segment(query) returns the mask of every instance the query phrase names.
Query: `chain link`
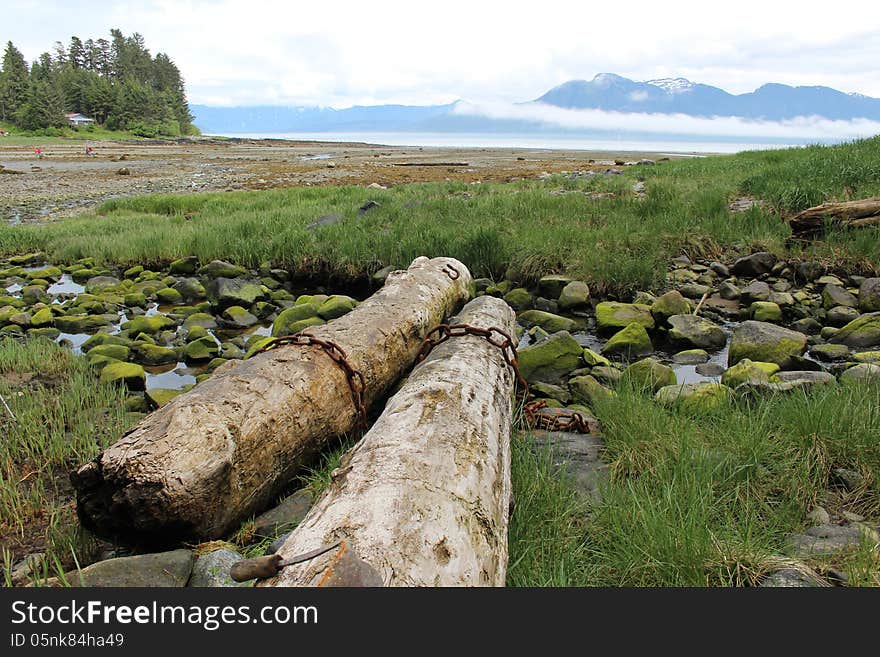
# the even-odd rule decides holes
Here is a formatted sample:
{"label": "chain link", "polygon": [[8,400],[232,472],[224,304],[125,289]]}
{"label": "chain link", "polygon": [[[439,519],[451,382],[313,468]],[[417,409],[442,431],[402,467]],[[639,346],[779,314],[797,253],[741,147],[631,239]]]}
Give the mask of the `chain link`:
{"label": "chain link", "polygon": [[[531,429],[543,429],[549,431],[567,431],[588,434],[597,433],[597,427],[594,419],[578,412],[560,408],[548,408],[546,400],[536,398],[525,405],[523,415],[526,426]],[[550,412],[542,412],[545,408]]]}
{"label": "chain link", "polygon": [[460,273],[456,267],[449,263],[446,263],[442,269],[452,281],[456,280],[460,277]]}
{"label": "chain link", "polygon": [[363,375],[351,364],[344,349],[331,340],[322,339],[307,333],[297,333],[297,334],[278,337],[274,338],[266,344],[257,349],[252,356],[285,345],[318,346],[344,371],[350,388],[353,402],[357,417],[357,423],[356,427],[365,430],[367,426],[367,414],[363,397],[365,389],[365,383]]}

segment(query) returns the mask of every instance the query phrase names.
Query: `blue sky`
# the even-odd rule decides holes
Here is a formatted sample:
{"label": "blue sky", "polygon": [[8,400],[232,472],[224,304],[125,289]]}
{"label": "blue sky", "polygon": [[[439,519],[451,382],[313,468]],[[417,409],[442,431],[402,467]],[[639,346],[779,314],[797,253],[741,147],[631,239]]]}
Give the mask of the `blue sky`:
{"label": "blue sky", "polygon": [[58,40],[67,43],[73,33],[83,38],[107,36],[111,27],[143,33],[151,52],[166,51],[183,71],[191,102],[209,104],[318,104],[338,107],[389,102],[424,104],[447,102],[461,98],[476,102],[508,103],[532,99],[561,82],[611,71],[639,80],[679,75],[741,94],[769,81],[793,84],[821,84],[880,97],[880,13],[873,2],[745,1],[723,3],[682,1],[564,2],[446,0],[432,3],[391,0],[317,2],[173,0],[104,1],[4,0],[0,39],[13,41],[31,61]]}

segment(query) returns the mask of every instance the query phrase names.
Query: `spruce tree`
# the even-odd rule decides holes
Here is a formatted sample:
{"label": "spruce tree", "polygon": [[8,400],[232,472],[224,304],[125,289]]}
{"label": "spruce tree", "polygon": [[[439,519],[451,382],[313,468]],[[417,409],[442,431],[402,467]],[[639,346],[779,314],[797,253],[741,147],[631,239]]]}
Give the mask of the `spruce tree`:
{"label": "spruce tree", "polygon": [[17,50],[10,40],[3,55],[2,73],[0,73],[0,120],[12,120],[16,113],[25,103],[28,91],[28,69],[27,64],[21,52]]}

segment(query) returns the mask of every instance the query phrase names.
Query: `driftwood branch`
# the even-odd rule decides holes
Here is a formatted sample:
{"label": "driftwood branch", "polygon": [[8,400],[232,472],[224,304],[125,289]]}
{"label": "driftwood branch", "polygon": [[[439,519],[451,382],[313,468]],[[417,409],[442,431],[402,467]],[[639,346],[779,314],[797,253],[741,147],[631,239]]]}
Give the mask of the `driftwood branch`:
{"label": "driftwood branch", "polygon": [[820,234],[824,229],[827,221],[839,226],[855,228],[873,225],[880,225],[880,198],[871,198],[854,201],[844,202],[829,202],[805,210],[787,220],[795,235]]}

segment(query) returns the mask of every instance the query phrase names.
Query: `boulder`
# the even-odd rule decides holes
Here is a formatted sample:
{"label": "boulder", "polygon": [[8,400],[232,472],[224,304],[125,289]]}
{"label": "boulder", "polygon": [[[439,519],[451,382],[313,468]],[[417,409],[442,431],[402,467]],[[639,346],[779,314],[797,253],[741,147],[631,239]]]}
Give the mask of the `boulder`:
{"label": "boulder", "polygon": [[193,327],[198,326],[204,329],[212,329],[217,327],[217,323],[213,315],[199,312],[189,315],[183,323],[184,328],[189,329]]}
{"label": "boulder", "polygon": [[294,334],[293,326],[303,320],[309,319],[317,317],[318,313],[319,305],[314,303],[305,303],[295,305],[279,313],[273,324],[272,331],[272,335],[276,337]]}
{"label": "boulder", "polygon": [[101,314],[97,315],[71,315],[59,316],[55,318],[55,327],[63,332],[71,334],[77,334],[93,332],[101,328],[109,326],[117,319],[117,315],[110,315]]}
{"label": "boulder", "polygon": [[671,326],[668,334],[670,339],[674,344],[703,349],[720,349],[727,343],[727,337],[723,329],[709,320],[692,314],[682,314],[669,317],[668,321]]}
{"label": "boulder", "polygon": [[215,279],[219,278],[236,279],[247,274],[247,269],[221,260],[214,260],[199,269],[198,272],[200,275]]}
{"label": "boulder", "polygon": [[582,356],[584,362],[588,367],[601,366],[611,366],[612,363],[607,359],[589,348],[584,348]]}
{"label": "boulder", "polygon": [[240,278],[233,278],[219,277],[210,281],[207,289],[208,297],[213,305],[220,308],[237,305],[244,307],[250,307],[254,302],[267,299],[267,295],[259,285]]}
{"label": "boulder", "polygon": [[762,281],[754,281],[746,287],[740,290],[741,294],[740,297],[743,302],[750,303],[757,301],[767,301],[771,293],[771,290],[768,284]]}
{"label": "boulder", "polygon": [[542,381],[552,383],[558,382],[579,366],[584,349],[567,331],[560,331],[539,343],[520,349],[518,353],[520,373],[528,381]]}
{"label": "boulder", "polygon": [[737,276],[756,277],[770,273],[777,260],[773,254],[766,252],[759,252],[737,259],[730,270]]}
{"label": "boulder", "polygon": [[234,581],[231,577],[230,573],[232,566],[243,559],[242,555],[232,549],[223,548],[198,556],[194,564],[188,587],[243,587],[253,585],[253,580],[241,583]]}
{"label": "boulder", "polygon": [[219,354],[219,346],[212,336],[207,336],[188,343],[184,349],[184,356],[187,361],[202,361],[209,360],[215,357]]}
{"label": "boulder", "polygon": [[193,568],[194,556],[191,550],[185,549],[115,558],[95,563],[81,570],[67,573],[65,577],[74,586],[97,587],[184,587],[189,579]]}
{"label": "boulder", "polygon": [[866,313],[880,311],[880,278],[867,278],[862,283],[859,289],[858,303],[861,311]]}
{"label": "boulder", "polygon": [[686,315],[692,313],[692,306],[690,302],[682,296],[680,292],[676,290],[672,290],[657,298],[651,306],[650,311],[657,324],[664,324],[668,318],[678,315]]}
{"label": "boulder", "polygon": [[591,375],[572,377],[568,382],[569,389],[575,402],[584,404],[590,408],[594,408],[597,403],[609,398],[615,394],[610,390],[599,383],[597,379]]}
{"label": "boulder", "polygon": [[355,308],[358,303],[356,299],[343,295],[333,295],[325,301],[321,303],[317,310],[317,315],[327,321],[333,320],[346,314]]}
{"label": "boulder", "polygon": [[646,356],[653,352],[653,346],[650,337],[642,324],[633,322],[610,338],[600,351],[604,355],[620,355],[626,358],[630,358]]}
{"label": "boulder", "polygon": [[750,320],[738,325],[732,335],[728,357],[728,365],[732,366],[744,359],[756,361],[774,363],[784,368],[791,364],[793,356],[800,356],[806,349],[807,335],[768,323]]}
{"label": "boulder", "polygon": [[841,286],[834,284],[829,284],[824,287],[822,292],[823,308],[828,309],[838,306],[842,306],[855,308],[859,305],[859,301],[856,296],[851,293]]}
{"label": "boulder", "polygon": [[559,296],[558,301],[560,310],[580,310],[589,307],[590,299],[590,290],[586,283],[579,281],[572,281],[565,286]]}
{"label": "boulder", "polygon": [[538,310],[528,310],[518,315],[518,322],[528,329],[534,326],[539,326],[550,334],[552,334],[562,331],[571,331],[577,328],[578,324],[574,320],[551,313]]}
{"label": "boulder", "polygon": [[538,284],[538,290],[541,295],[547,298],[555,300],[559,298],[563,290],[573,279],[562,275],[549,275],[541,278]]}
{"label": "boulder", "polygon": [[152,408],[160,408],[169,402],[175,397],[183,393],[183,390],[157,388],[153,388],[145,391],[145,396]]}
{"label": "boulder", "polygon": [[655,325],[655,321],[651,313],[651,307],[646,305],[615,302],[601,302],[596,307],[597,328],[602,332],[616,331],[635,323],[646,329],[652,329]]}
{"label": "boulder", "polygon": [[146,374],[144,370],[140,365],[124,362],[109,362],[101,371],[100,378],[100,382],[105,383],[111,383],[115,382],[124,383],[129,390],[144,390],[146,381]]}
{"label": "boulder", "polygon": [[122,329],[129,332],[130,335],[137,335],[141,333],[152,335],[167,329],[171,329],[176,327],[176,323],[171,319],[163,315],[153,315],[151,316],[140,316],[122,324]]}
{"label": "boulder", "polygon": [[112,276],[98,276],[88,279],[85,285],[86,291],[90,294],[99,294],[104,291],[118,287],[120,284],[120,280]]}
{"label": "boulder", "polygon": [[835,306],[826,312],[825,318],[826,324],[835,327],[843,327],[856,319],[860,316],[859,312],[856,308],[844,306]]}
{"label": "boulder", "polygon": [[170,287],[167,287],[156,291],[156,297],[159,303],[168,305],[173,304],[179,304],[183,303],[183,297],[180,292],[175,289]]}
{"label": "boulder", "polygon": [[691,349],[678,352],[673,357],[673,362],[678,365],[695,365],[705,363],[709,360],[710,356],[708,352],[702,349]]}
{"label": "boulder", "polygon": [[206,295],[206,291],[200,280],[190,277],[188,278],[182,278],[178,280],[172,285],[172,289],[178,292],[185,301],[190,302],[195,300],[204,298]]}
{"label": "boulder", "polygon": [[534,299],[530,293],[524,288],[519,287],[511,290],[503,296],[505,302],[517,311],[526,310],[532,307],[534,303]]}
{"label": "boulder", "polygon": [[151,344],[147,342],[135,342],[133,358],[136,362],[151,365],[157,365],[177,362],[179,360],[178,353],[173,349]]}
{"label": "boulder", "polygon": [[850,351],[847,346],[839,344],[819,344],[810,349],[810,355],[818,360],[825,361],[834,361],[845,360],[850,356]]}
{"label": "boulder", "polygon": [[662,404],[679,406],[684,410],[692,412],[705,412],[713,410],[722,405],[727,404],[732,397],[732,391],[724,384],[704,382],[667,386],[659,389],[654,398]]}
{"label": "boulder", "polygon": [[677,384],[677,379],[673,369],[652,358],[646,358],[629,365],[623,373],[622,380],[639,389],[650,389],[653,394],[665,386],[673,386]]}
{"label": "boulder", "polygon": [[846,382],[857,382],[880,381],[880,365],[868,363],[861,363],[845,370],[840,376],[840,380]]}
{"label": "boulder", "polygon": [[845,344],[851,347],[858,347],[862,348],[880,345],[880,311],[862,315],[849,323],[842,328],[830,338],[830,342]]}
{"label": "boulder", "polygon": [[756,321],[765,322],[778,322],[782,320],[782,313],[781,309],[776,303],[768,301],[757,301],[752,303],[749,309],[750,317]]}
{"label": "boulder", "polygon": [[301,489],[283,498],[279,504],[259,515],[254,522],[254,531],[256,536],[267,538],[274,538],[279,535],[290,531],[296,527],[304,518],[313,505],[314,499],[309,489]]}
{"label": "boulder", "polygon": [[222,314],[222,318],[229,327],[239,329],[247,328],[258,323],[258,318],[240,306],[230,306],[225,309]]}

